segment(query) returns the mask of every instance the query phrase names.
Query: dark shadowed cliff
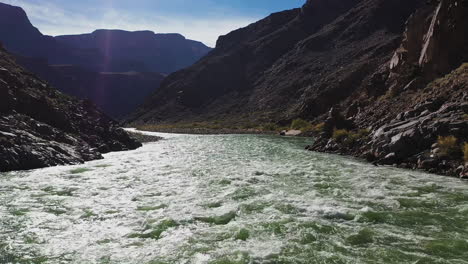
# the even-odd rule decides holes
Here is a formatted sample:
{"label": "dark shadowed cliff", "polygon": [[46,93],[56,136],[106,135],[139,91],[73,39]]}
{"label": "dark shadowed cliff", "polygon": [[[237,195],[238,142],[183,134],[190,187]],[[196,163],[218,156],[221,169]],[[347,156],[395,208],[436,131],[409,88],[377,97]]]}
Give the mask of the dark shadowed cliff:
{"label": "dark shadowed cliff", "polygon": [[95,72],[77,66],[69,65],[48,65],[46,60],[16,56],[18,63],[27,69],[35,73],[42,79],[46,80],[54,87],[65,93],[76,97],[89,99],[107,114],[115,118],[120,118],[130,113],[139,107],[146,97],[152,94],[159,85],[164,77],[162,74],[150,72]]}
{"label": "dark shadowed cliff", "polygon": [[142,145],[130,138],[114,121],[98,111],[92,103],[84,101],[79,101],[62,94],[19,66],[12,57],[1,47],[0,50],[0,171],[32,169],[49,166],[80,163],[86,161],[102,158],[100,153],[133,149]]}
{"label": "dark shadowed cliff", "polygon": [[309,0],[302,8],[274,14],[258,22],[219,38],[216,49],[193,66],[173,74],[164,80],[160,89],[135,113],[129,118],[129,122],[140,124],[159,124],[179,122],[211,121],[289,124],[294,118],[304,118],[316,126],[317,142],[308,149],[354,155],[367,158],[377,164],[393,164],[407,168],[418,168],[444,174],[466,176],[468,169],[463,160],[463,148],[468,162],[468,114],[468,91],[466,75],[468,56],[467,27],[468,1],[450,0],[435,1],[371,0],[335,1]]}
{"label": "dark shadowed cliff", "polygon": [[[424,169],[433,172],[468,178],[468,37],[466,33],[468,28],[468,1],[445,0],[434,2],[421,8],[410,17],[400,45],[389,62],[380,66],[380,73],[374,75],[368,88],[356,91],[353,96],[341,103],[339,109],[344,109],[340,114],[356,127],[367,128],[370,136],[354,140],[338,140],[325,133],[310,149],[331,152],[346,153],[364,157],[378,164],[395,164],[401,167]],[[340,126],[344,122],[336,122],[336,115],[324,116],[326,127]]]}
{"label": "dark shadowed cliff", "polygon": [[189,40],[179,34],[156,34],[150,31],[143,31],[131,32],[120,30],[97,30],[92,33],[79,35],[59,36],[55,38],[59,42],[79,49],[88,50],[98,50],[101,54],[105,54],[104,60],[98,65],[94,65],[93,68],[98,71],[111,72],[122,72],[133,71],[169,73],[182,69],[191,65],[212,50],[200,42]]}
{"label": "dark shadowed cliff", "polygon": [[144,99],[158,88],[163,77],[162,73],[169,73],[191,65],[212,49],[199,42],[188,40],[178,34],[158,34],[148,31],[130,32],[119,30],[98,30],[90,34],[54,37],[44,35],[32,25],[22,8],[0,3],[0,39],[4,44],[5,48],[18,58],[18,63],[51,84],[62,92],[84,99],[90,99],[107,114],[116,117],[121,117],[130,113],[143,103]]}
{"label": "dark shadowed cliff", "polygon": [[136,71],[168,73],[181,69],[192,64],[212,49],[199,42],[188,40],[178,34],[155,34],[149,31],[130,32],[119,30],[98,30],[90,34],[53,37],[44,35],[32,25],[22,8],[0,3],[0,39],[6,49],[12,53],[27,57],[47,59],[49,64],[71,64],[95,71],[118,72]]}
{"label": "dark shadowed cliff", "polygon": [[414,0],[410,1],[397,0],[393,1],[375,0],[330,1],[310,0],[302,8],[277,13],[247,27],[237,30],[219,38],[216,49],[193,66],[171,75],[163,82],[162,86],[143,107],[130,120],[140,122],[169,122],[192,119],[204,119],[241,118],[264,122],[289,122],[292,118],[317,116],[327,111],[330,107],[346,98],[354,91],[367,85],[368,81],[381,65],[390,60],[401,39],[407,18],[419,7],[423,5],[423,1]]}

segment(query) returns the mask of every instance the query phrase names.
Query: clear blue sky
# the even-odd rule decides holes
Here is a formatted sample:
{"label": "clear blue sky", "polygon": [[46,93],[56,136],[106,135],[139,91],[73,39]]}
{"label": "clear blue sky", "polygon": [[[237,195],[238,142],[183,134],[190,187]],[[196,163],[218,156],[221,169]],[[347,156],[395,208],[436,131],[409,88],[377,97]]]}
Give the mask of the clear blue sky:
{"label": "clear blue sky", "polygon": [[275,12],[302,6],[306,0],[162,0],[0,0],[2,2],[23,7],[34,25],[40,29],[43,34],[54,35],[87,33],[99,28],[134,30],[150,30],[161,33],[180,33],[188,38],[201,41],[210,46],[214,46],[218,36],[223,35],[233,30],[247,25]]}

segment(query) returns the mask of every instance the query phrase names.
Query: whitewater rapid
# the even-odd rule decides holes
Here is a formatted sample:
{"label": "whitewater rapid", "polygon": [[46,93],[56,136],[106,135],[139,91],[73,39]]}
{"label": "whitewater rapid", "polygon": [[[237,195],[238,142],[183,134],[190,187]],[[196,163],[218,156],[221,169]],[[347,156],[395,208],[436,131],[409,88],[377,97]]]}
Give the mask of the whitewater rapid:
{"label": "whitewater rapid", "polygon": [[304,150],[310,139],[251,135],[216,135],[210,136],[149,133],[165,138],[133,151],[105,154],[105,159],[74,166],[65,166],[0,174],[0,263],[255,263],[468,263],[468,184],[457,179],[388,167],[376,167],[351,158],[310,152]]}

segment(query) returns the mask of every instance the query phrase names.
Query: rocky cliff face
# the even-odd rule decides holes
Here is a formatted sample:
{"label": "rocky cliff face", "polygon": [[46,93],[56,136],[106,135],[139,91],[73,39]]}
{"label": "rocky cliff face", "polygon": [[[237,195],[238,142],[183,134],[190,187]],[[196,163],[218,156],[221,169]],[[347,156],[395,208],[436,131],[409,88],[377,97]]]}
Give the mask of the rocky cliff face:
{"label": "rocky cliff face", "polygon": [[131,32],[120,30],[98,30],[89,34],[61,36],[57,36],[55,39],[64,44],[83,50],[98,50],[100,54],[105,54],[105,59],[96,65],[90,65],[90,69],[103,72],[123,72],[132,71],[170,73],[189,66],[208,53],[211,49],[200,42],[189,40],[179,34],[156,34],[150,31],[143,31]]}
{"label": "rocky cliff face", "polygon": [[22,56],[47,59],[50,64],[71,64],[95,71],[123,72],[135,71],[169,73],[183,68],[192,64],[212,49],[199,42],[188,40],[178,34],[155,34],[149,31],[131,32],[119,30],[98,30],[90,34],[52,37],[43,35],[39,30],[32,25],[24,11],[18,7],[0,3],[0,39],[8,51]]}
{"label": "rocky cliff face", "polygon": [[466,77],[467,47],[467,1],[453,0],[432,1],[374,0],[336,1],[309,0],[302,8],[274,14],[263,20],[220,38],[215,50],[192,67],[173,74],[166,78],[161,87],[144,106],[128,120],[137,123],[169,123],[181,121],[218,120],[241,120],[259,123],[289,124],[291,120],[298,117],[309,120],[324,129],[311,149],[366,157],[377,164],[396,164],[402,167],[427,169],[433,172],[451,175],[466,175],[467,168],[463,166],[462,147],[467,140],[467,82]]}
{"label": "rocky cliff face", "polygon": [[291,10],[274,14],[258,22],[219,38],[216,49],[193,66],[169,76],[147,104],[129,120],[136,122],[171,122],[183,120],[212,119],[250,119],[255,122],[273,122],[288,123],[296,117],[312,118],[328,111],[330,107],[349,97],[353,92],[367,85],[371,77],[378,71],[379,67],[390,60],[401,39],[407,18],[419,7],[423,5],[422,1],[415,0],[409,1],[398,0],[394,1],[375,0],[329,1],[310,0],[300,9]]}
{"label": "rocky cliff face", "polygon": [[14,60],[4,49],[0,47],[0,157],[0,171],[21,170],[67,164],[74,164],[101,158],[101,153],[133,149],[142,145],[132,139],[112,120],[100,112],[89,102],[75,100],[62,94],[19,66]]}
{"label": "rocky cliff face", "polygon": [[[388,64],[383,65],[379,74],[374,76],[380,85],[369,87],[367,95],[343,102],[340,107],[345,108],[342,114],[348,113],[348,120],[362,128],[369,127],[370,136],[353,142],[338,142],[324,135],[311,149],[316,150],[349,153],[367,158],[378,164],[394,164],[407,168],[418,168],[444,174],[467,177],[468,166],[464,166],[462,148],[468,140],[468,54],[468,38],[465,33],[468,27],[468,1],[444,0],[421,8],[409,18],[402,43]],[[334,119],[329,117],[327,121],[333,124],[327,126],[336,126]]]}
{"label": "rocky cliff face", "polygon": [[66,45],[59,42],[53,37],[44,35],[36,28],[30,22],[24,10],[18,7],[0,3],[0,40],[8,51],[12,53],[27,57],[40,58],[47,59],[50,64],[64,64],[91,65],[103,60],[103,56],[95,50],[82,50],[74,49]]}

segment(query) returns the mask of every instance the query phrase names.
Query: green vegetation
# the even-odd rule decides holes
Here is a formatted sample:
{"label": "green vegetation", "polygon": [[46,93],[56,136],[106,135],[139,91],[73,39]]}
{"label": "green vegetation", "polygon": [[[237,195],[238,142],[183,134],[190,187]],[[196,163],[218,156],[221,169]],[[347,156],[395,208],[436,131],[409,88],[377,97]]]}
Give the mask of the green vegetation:
{"label": "green vegetation", "polygon": [[309,122],[305,120],[299,118],[292,121],[291,125],[291,129],[295,130],[299,130],[303,132],[307,132],[312,130],[313,128],[312,124]]}
{"label": "green vegetation", "polygon": [[463,63],[459,68],[440,78],[435,80],[431,83],[428,85],[431,87],[448,87],[452,85],[454,81],[460,80],[464,79],[462,78],[468,71],[468,63]]}
{"label": "green vegetation", "polygon": [[144,131],[166,131],[189,130],[233,130],[246,131],[244,130],[263,132],[274,132],[281,131],[283,128],[278,125],[274,123],[270,122],[262,123],[264,122],[242,121],[206,121],[204,122],[183,123],[163,124],[154,124],[142,125],[135,127],[139,130]]}
{"label": "green vegetation", "polygon": [[298,119],[293,120],[290,126],[281,126],[277,123],[271,122],[237,120],[209,121],[187,123],[159,124],[154,124],[142,125],[135,127],[139,130],[146,131],[159,131],[196,130],[233,130],[246,131],[244,130],[263,132],[277,132],[290,129],[297,130],[304,132],[312,132],[319,133],[324,130],[325,123],[320,123],[313,125],[308,121],[303,119],[298,118]]}
{"label": "green vegetation", "polygon": [[438,140],[437,141],[440,151],[439,155],[443,157],[453,157],[458,156],[459,152],[460,154],[460,149],[458,144],[458,140],[457,138],[453,136],[449,136],[445,137],[439,136]]}
{"label": "green vegetation", "polygon": [[333,133],[332,137],[336,142],[341,143],[350,136],[350,132],[348,130],[342,129],[335,129]]}
{"label": "green vegetation", "polygon": [[468,162],[468,143],[464,143],[463,147],[464,159],[465,162]]}
{"label": "green vegetation", "polygon": [[279,131],[281,130],[279,126],[276,124],[272,123],[268,123],[263,125],[262,126],[262,130],[265,131]]}
{"label": "green vegetation", "polygon": [[312,127],[312,132],[319,133],[323,131],[325,127],[325,123],[322,122],[322,123],[317,124]]}
{"label": "green vegetation", "polygon": [[369,130],[365,129],[361,129],[355,132],[346,130],[347,129],[334,129],[334,131],[332,137],[336,142],[344,144],[346,146],[351,146],[356,142],[363,139],[367,138],[369,134]]}

